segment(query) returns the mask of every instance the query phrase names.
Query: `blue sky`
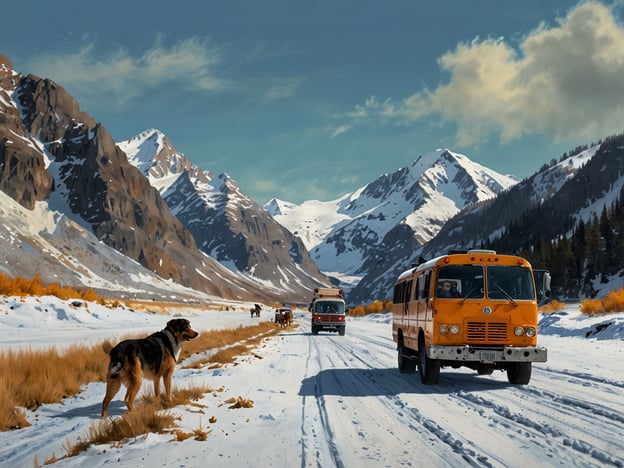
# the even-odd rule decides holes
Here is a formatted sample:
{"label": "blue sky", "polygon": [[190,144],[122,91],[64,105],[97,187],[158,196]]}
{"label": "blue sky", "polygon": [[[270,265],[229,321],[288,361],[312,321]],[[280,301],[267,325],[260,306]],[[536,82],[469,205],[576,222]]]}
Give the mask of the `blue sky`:
{"label": "blue sky", "polygon": [[201,168],[217,174],[225,171],[260,205],[272,197],[295,202],[311,199],[331,200],[413,162],[419,155],[444,146],[502,173],[525,177],[577,145],[591,143],[624,130],[624,15],[621,0],[607,3],[548,0],[483,0],[411,1],[329,0],[307,1],[264,0],[108,2],[30,0],[3,5],[0,51],[10,59],[18,72],[53,79],[78,99],[82,109],[104,125],[118,142],[149,128],[157,128],[169,137],[175,147]]}

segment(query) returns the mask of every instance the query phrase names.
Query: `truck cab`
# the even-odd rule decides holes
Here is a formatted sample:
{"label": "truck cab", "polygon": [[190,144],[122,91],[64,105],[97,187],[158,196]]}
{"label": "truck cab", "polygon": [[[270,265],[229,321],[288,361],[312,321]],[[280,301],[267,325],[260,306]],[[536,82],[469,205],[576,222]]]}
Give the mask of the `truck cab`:
{"label": "truck cab", "polygon": [[312,301],[309,306],[309,310],[311,314],[311,331],[313,335],[317,335],[319,331],[337,332],[339,335],[344,336],[346,331],[346,311],[344,298],[342,290],[337,288],[315,288]]}

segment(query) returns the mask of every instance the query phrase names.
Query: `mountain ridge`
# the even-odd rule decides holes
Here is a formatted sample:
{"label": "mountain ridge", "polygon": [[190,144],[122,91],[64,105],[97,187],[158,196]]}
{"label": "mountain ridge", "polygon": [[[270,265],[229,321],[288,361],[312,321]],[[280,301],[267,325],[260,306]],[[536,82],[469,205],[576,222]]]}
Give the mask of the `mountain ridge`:
{"label": "mountain ridge", "polygon": [[337,272],[357,277],[365,275],[368,268],[366,262],[379,248],[384,248],[382,239],[398,225],[404,225],[411,229],[417,245],[424,244],[433,238],[448,219],[455,215],[463,208],[479,201],[494,197],[499,193],[517,183],[517,179],[506,176],[473,162],[467,156],[444,149],[439,149],[420,156],[409,166],[379,177],[370,183],[333,201],[327,202],[312,201],[296,204],[274,199],[265,204],[265,209],[292,232],[302,237],[321,270],[333,274]]}
{"label": "mountain ridge", "polygon": [[[127,294],[166,297],[168,286],[182,297],[222,297],[234,300],[305,303],[315,286],[331,284],[345,288],[351,306],[389,297],[396,275],[422,256],[438,256],[449,250],[497,245],[505,250],[531,253],[529,242],[551,245],[579,233],[586,221],[606,218],[605,207],[618,204],[624,194],[624,137],[616,136],[553,161],[523,181],[490,170],[447,148],[421,154],[411,165],[383,175],[356,190],[330,202],[311,200],[298,204],[272,198],[262,207],[249,198],[226,172],[216,176],[192,163],[157,129],[148,129],[128,140],[115,143],[102,124],[94,121],[62,87],[50,80],[17,73],[6,57],[0,55],[0,189],[2,197],[0,240],[6,245],[1,271],[19,276],[43,273],[48,281],[62,279],[72,286],[100,281]],[[584,291],[593,295],[598,288],[594,272],[585,278]],[[554,265],[560,278],[566,275],[565,265]],[[138,278],[150,278],[143,292]],[[30,215],[47,220],[36,232],[39,221]],[[543,222],[547,219],[557,220],[556,227]]]}
{"label": "mountain ridge", "polygon": [[157,187],[170,209],[192,234],[201,250],[234,272],[257,280],[270,282],[294,295],[306,296],[315,287],[329,284],[330,279],[322,275],[310,258],[301,240],[277,222],[257,204],[242,192],[234,180],[225,173],[214,176],[210,172],[202,170],[174,148],[168,138],[157,129],[149,129],[130,139],[116,143],[127,153],[130,162],[140,168],[149,179],[153,186]]}

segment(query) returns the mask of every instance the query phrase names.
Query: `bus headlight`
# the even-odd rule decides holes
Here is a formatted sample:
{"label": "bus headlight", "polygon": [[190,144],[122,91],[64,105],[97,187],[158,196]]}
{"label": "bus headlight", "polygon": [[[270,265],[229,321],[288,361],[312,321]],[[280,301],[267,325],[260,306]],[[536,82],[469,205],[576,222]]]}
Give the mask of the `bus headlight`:
{"label": "bus headlight", "polygon": [[516,326],[514,329],[514,334],[517,336],[523,336],[525,333],[525,329],[521,326]]}
{"label": "bus headlight", "polygon": [[439,326],[439,333],[442,335],[447,335],[449,331],[449,326],[445,324],[443,324]]}
{"label": "bus headlight", "polygon": [[450,329],[451,334],[456,335],[460,333],[460,326],[455,324],[451,326]]}
{"label": "bus headlight", "polygon": [[536,329],[532,327],[528,327],[525,331],[525,333],[528,337],[532,337],[536,336]]}

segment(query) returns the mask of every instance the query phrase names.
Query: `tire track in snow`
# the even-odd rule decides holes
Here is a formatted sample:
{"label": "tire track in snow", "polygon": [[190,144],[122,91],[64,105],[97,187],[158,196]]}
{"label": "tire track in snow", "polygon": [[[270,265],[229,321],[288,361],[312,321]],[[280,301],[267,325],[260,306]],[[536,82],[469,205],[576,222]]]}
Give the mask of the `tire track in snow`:
{"label": "tire track in snow", "polygon": [[[580,411],[586,409],[592,411],[593,415],[603,416],[610,425],[614,418],[618,422],[619,416],[599,405],[591,405],[584,401],[567,397],[561,397],[553,393],[531,387],[513,387],[517,392],[531,397],[523,399],[521,395],[512,401],[516,404],[523,401],[523,412],[513,411],[506,405],[497,403],[493,400],[469,392],[461,391],[448,395],[453,398],[464,402],[482,417],[496,424],[506,428],[510,433],[514,432],[524,434],[524,439],[534,444],[546,453],[550,454],[553,458],[561,460],[565,458],[569,448],[573,448],[578,455],[570,457],[570,462],[579,462],[578,456],[587,454],[590,458],[580,464],[591,463],[591,459],[614,466],[620,467],[624,466],[624,459],[614,456],[586,440],[582,440],[560,429],[567,427],[575,431],[575,425],[556,420],[556,426],[538,421],[535,417],[536,414],[550,414],[543,411],[539,412],[539,408],[550,406],[557,412],[566,407],[568,415],[572,418]],[[611,445],[612,450],[616,453],[621,453],[624,449],[621,444],[615,446]],[[552,400],[563,404],[553,405],[549,404]],[[585,432],[584,428],[578,432]]]}
{"label": "tire track in snow", "polygon": [[[404,387],[404,381],[407,376],[399,373],[397,368],[396,379],[376,380],[372,384],[370,379],[360,378],[357,385],[363,386],[367,385],[375,387],[375,393],[385,393],[383,397],[377,398],[390,413],[396,413],[399,407],[398,415],[405,420],[401,422],[405,427],[419,435],[422,439],[431,440],[437,440],[457,454],[466,466],[492,467],[488,456],[469,447],[471,442],[461,437],[454,431],[443,427],[433,420],[422,415],[417,408],[409,407],[408,403],[396,394],[396,389]],[[373,341],[366,337],[360,337],[363,346],[354,346],[352,342],[345,343],[337,340],[334,345],[342,352],[334,354],[334,356],[349,356],[343,358],[343,365],[352,366],[353,360],[357,361],[367,369],[372,370],[376,369],[371,362],[371,357],[379,364],[383,365],[387,360],[383,361],[374,357],[394,350],[394,343],[390,341]],[[439,449],[439,453],[444,454],[448,461],[448,454],[446,449]],[[359,373],[360,376],[373,377],[373,373]],[[380,353],[370,347],[374,344],[381,348]],[[414,382],[414,390],[419,389]],[[381,385],[383,392],[378,391]],[[358,350],[364,354],[358,354]]]}
{"label": "tire track in snow", "polygon": [[[313,461],[308,459],[308,452],[314,451],[316,466],[320,468],[328,465],[323,455],[326,451],[334,466],[341,468],[345,466],[340,457],[338,449],[335,442],[334,433],[331,427],[328,414],[326,408],[326,402],[323,393],[323,386],[322,379],[318,378],[318,370],[317,372],[317,377],[313,378],[313,382],[314,388],[313,395],[316,411],[314,415],[306,415],[306,409],[310,406],[307,395],[303,395],[302,399],[302,415],[301,419],[302,423],[301,429],[302,437],[301,444],[302,448],[301,459],[301,464],[302,468],[309,466]],[[319,371],[322,367],[321,350],[317,341],[309,338],[308,355],[306,360],[305,379],[312,379],[311,373],[316,371],[311,369],[311,362],[314,357]],[[312,434],[308,435],[306,428],[307,417],[314,419],[319,418],[323,429],[323,434],[316,434],[314,430],[315,424],[309,424],[312,428]],[[308,446],[308,442],[311,435],[314,447]],[[326,450],[323,449],[326,444]]]}
{"label": "tire track in snow", "polygon": [[613,393],[620,395],[624,389],[624,381],[618,380],[614,380],[596,376],[585,373],[571,371],[566,369],[562,370],[558,370],[546,367],[547,368],[541,367],[536,370],[540,373],[547,375],[552,379],[557,378],[570,382],[582,385],[594,384],[602,388],[606,385],[614,387]]}

